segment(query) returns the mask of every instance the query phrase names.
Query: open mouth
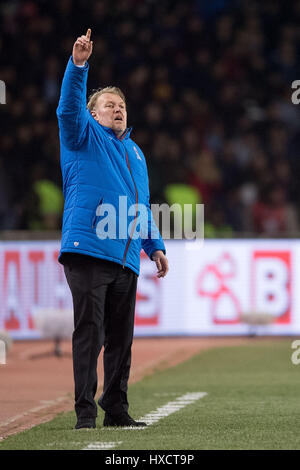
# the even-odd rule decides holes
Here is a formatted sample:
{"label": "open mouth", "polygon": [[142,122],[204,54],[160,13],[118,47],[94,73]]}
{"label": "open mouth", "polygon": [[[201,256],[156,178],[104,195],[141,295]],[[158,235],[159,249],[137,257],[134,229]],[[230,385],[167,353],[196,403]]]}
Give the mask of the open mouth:
{"label": "open mouth", "polygon": [[123,119],[123,118],[119,116],[115,118],[115,121],[122,121]]}

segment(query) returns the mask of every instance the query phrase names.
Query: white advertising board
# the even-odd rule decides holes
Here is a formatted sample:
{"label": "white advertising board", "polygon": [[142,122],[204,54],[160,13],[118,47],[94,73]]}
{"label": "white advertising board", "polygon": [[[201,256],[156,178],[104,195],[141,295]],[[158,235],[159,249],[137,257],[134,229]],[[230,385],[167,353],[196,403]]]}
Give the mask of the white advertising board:
{"label": "white advertising board", "polygon": [[[300,299],[298,286],[300,259],[300,242],[293,240],[251,240],[208,240],[202,244],[197,241],[166,241],[170,270],[166,278],[157,280],[155,264],[149,260],[142,251],[141,258],[141,272],[138,284],[135,323],[135,336],[188,335],[246,335],[250,334],[277,335],[300,335]],[[14,339],[41,338],[41,333],[35,328],[34,315],[37,310],[51,308],[65,310],[72,309],[72,298],[64,276],[63,267],[57,262],[59,242],[38,242],[0,242],[0,329],[7,329]]]}

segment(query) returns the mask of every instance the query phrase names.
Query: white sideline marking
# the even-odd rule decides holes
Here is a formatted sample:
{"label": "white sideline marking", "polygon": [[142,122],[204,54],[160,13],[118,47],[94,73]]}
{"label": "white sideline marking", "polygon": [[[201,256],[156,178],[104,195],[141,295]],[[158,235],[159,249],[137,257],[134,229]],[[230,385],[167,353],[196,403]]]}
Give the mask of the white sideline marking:
{"label": "white sideline marking", "polygon": [[[151,412],[140,418],[139,417],[139,421],[145,422],[148,426],[158,422],[161,418],[166,417],[173,413],[194,402],[206,396],[208,392],[197,392],[193,393],[188,393],[184,395],[179,397],[173,401],[168,402],[167,404],[161,407],[157,408],[157,410]],[[140,428],[134,428],[137,429],[144,429],[147,427],[142,427]]]}
{"label": "white sideline marking", "polygon": [[99,441],[88,444],[88,446],[81,450],[108,450],[114,448],[118,445],[122,444],[122,441],[112,442],[103,442]]}
{"label": "white sideline marking", "polygon": [[[206,396],[208,392],[197,392],[193,393],[188,393],[184,395],[179,397],[173,401],[168,402],[167,404],[161,407],[157,408],[157,410],[153,411],[138,419],[138,421],[146,422],[147,427],[157,422],[161,419],[168,416],[173,413],[198,400]],[[127,430],[142,430],[146,429],[146,426],[141,426],[139,427],[123,427],[120,429]]]}
{"label": "white sideline marking", "polygon": [[[179,397],[173,401],[168,402],[166,405],[162,406],[140,418],[139,417],[139,421],[145,422],[148,426],[146,427],[145,426],[137,427],[126,427],[118,428],[118,430],[142,430],[146,429],[150,425],[154,424],[163,418],[204,397],[207,395],[207,392],[196,392],[194,393],[188,393]],[[122,441],[117,442],[93,442],[89,444],[82,450],[106,450],[114,448],[122,443]],[[111,429],[117,429],[115,428],[111,428]]]}

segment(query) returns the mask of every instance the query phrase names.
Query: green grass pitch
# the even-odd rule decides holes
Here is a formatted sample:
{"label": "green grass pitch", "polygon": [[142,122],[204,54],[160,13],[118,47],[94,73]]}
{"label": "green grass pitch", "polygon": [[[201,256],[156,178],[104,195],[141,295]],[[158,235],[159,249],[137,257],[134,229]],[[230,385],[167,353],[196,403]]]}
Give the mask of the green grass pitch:
{"label": "green grass pitch", "polygon": [[292,340],[279,340],[253,341],[252,345],[208,350],[177,366],[154,374],[129,387],[130,414],[135,418],[139,418],[189,392],[207,392],[206,396],[165,417],[143,430],[112,428],[102,428],[103,412],[99,410],[96,430],[73,430],[76,421],[74,412],[60,414],[51,421],[0,441],[0,450],[33,449],[53,450],[82,449],[93,443],[100,445],[110,442],[117,443],[114,450],[148,450],[251,449],[300,449],[300,365],[294,365],[291,360],[292,351],[291,346]]}

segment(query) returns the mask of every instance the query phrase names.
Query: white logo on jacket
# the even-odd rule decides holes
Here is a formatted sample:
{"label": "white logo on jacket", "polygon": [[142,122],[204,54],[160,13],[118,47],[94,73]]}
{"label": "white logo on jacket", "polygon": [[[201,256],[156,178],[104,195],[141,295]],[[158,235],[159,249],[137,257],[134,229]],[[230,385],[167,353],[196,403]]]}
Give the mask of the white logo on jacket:
{"label": "white logo on jacket", "polygon": [[141,160],[142,160],[141,156],[140,156],[136,147],[134,145],[133,148],[136,154],[138,159]]}

